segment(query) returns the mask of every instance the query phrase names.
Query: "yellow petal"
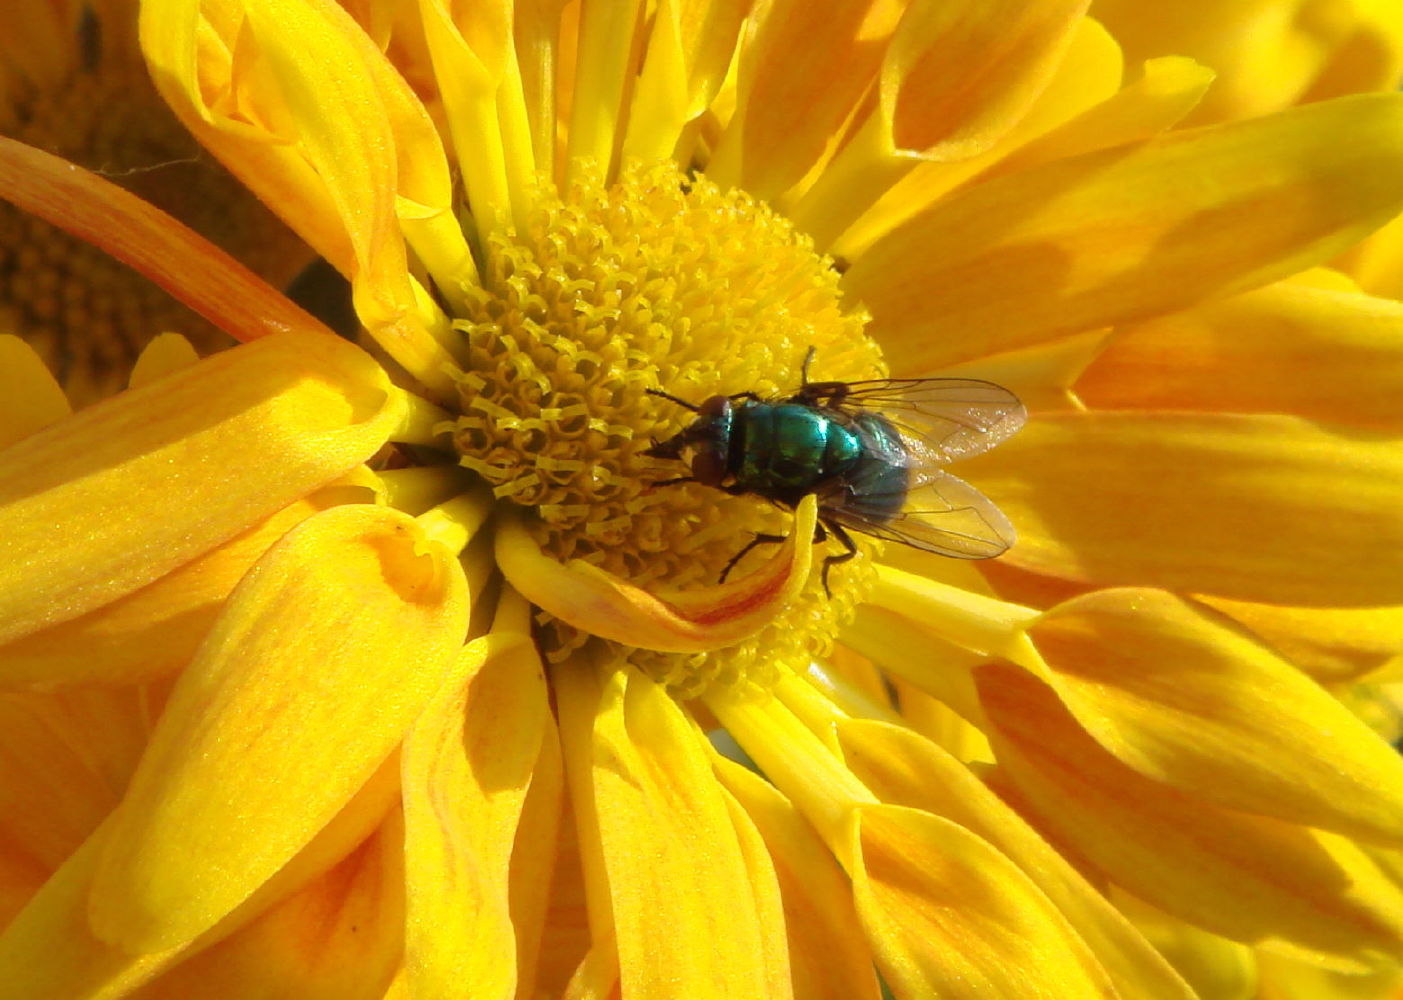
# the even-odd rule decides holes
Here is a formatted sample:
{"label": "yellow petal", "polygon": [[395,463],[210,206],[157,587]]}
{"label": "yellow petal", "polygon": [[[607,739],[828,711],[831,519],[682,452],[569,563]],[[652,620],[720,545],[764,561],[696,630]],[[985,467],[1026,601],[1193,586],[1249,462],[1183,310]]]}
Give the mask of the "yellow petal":
{"label": "yellow petal", "polygon": [[0,647],[0,686],[45,689],[89,683],[118,684],[147,682],[172,673],[188,663],[223,606],[224,601],[250,566],[287,531],[313,514],[344,501],[364,498],[344,487],[328,487],[290,505],[248,531],[140,589],[77,618],[41,629]]}
{"label": "yellow petal", "polygon": [[1267,283],[1325,259],[1366,235],[1403,206],[1403,96],[1373,95],[1316,105],[1245,123],[1167,134],[1135,148],[1107,150],[1019,172],[968,187],[909,220],[855,259],[844,277],[845,290],[873,311],[875,330],[895,367],[925,370],[1094,327],[1137,319]]}
{"label": "yellow petal", "polygon": [[0,334],[0,450],[60,420],[72,412],[62,389],[52,374],[32,348],[16,335]]}
{"label": "yellow petal", "polygon": [[837,731],[847,761],[856,775],[886,802],[922,810],[956,823],[996,848],[1037,885],[1096,956],[1122,997],[1192,1000],[1192,992],[1123,916],[1045,840],[965,767],[904,728],[866,720],[849,719],[838,721]]}
{"label": "yellow petal", "polygon": [[890,805],[858,806],[853,825],[854,895],[886,982],[897,997],[996,1000],[1007,997],[1040,998],[1113,998],[1118,995],[1084,942],[1079,939],[1046,896],[1009,860],[980,838],[954,823],[917,810]]}
{"label": "yellow petal", "polygon": [[776,789],[751,771],[720,757],[714,762],[721,780],[740,802],[761,833],[774,864],[783,899],[795,996],[804,1000],[875,1000],[880,995],[871,952],[864,938],[853,902],[850,883],[815,831]]}
{"label": "yellow petal", "polygon": [[1206,597],[1203,602],[1249,628],[1294,665],[1322,683],[1336,683],[1356,680],[1380,668],[1403,650],[1403,606],[1355,609],[1286,607]]}
{"label": "yellow petal", "polygon": [[1234,940],[1262,944],[1325,961],[1358,963],[1403,952],[1403,893],[1386,881],[1361,850],[1342,838],[1273,819],[1227,810],[1140,775],[1114,758],[1081,729],[1049,688],[1017,667],[991,664],[978,670],[977,681],[999,764],[1040,828],[1131,893],[1184,920]]}
{"label": "yellow petal", "polygon": [[748,6],[743,0],[664,0],[659,4],[648,39],[648,48],[634,88],[623,149],[624,156],[650,161],[671,156],[686,124],[704,112],[724,80]]}
{"label": "yellow petal", "polygon": [[1076,383],[1076,394],[1092,408],[1166,409],[1223,412],[1289,413],[1341,425],[1399,431],[1403,426],[1398,409],[1388,399],[1403,391],[1403,304],[1396,301],[1284,281],[1246,294],[1122,328]]}
{"label": "yellow petal", "polygon": [[461,638],[468,612],[461,568],[442,549],[421,544],[411,518],[386,508],[349,506],[328,510],[299,526],[263,557],[243,580],[195,660],[178,681],[120,809],[94,885],[91,920],[99,937],[133,951],[159,950],[190,940],[224,917],[309,841],[330,820],[389,753],[435,689]]}
{"label": "yellow petal", "polygon": [[362,351],[331,335],[283,333],[215,355],[156,384],[115,396],[0,452],[0,507],[7,528],[0,544],[0,639],[12,639],[54,622],[71,619],[137,589],[233,537],[366,459],[380,447],[403,405],[379,367]]}
{"label": "yellow petal", "polygon": [[881,82],[882,111],[889,119],[894,147],[919,151],[934,160],[962,160],[987,150],[1025,114],[1055,71],[1088,5],[1087,0],[991,0],[978,4],[954,5],[938,0],[918,0],[907,8],[885,54]]}
{"label": "yellow petal", "polygon": [[1262,953],[1174,918],[1122,892],[1111,894],[1117,906],[1133,919],[1136,926],[1191,984],[1198,1000],[1255,1000],[1258,996],[1257,958]]}
{"label": "yellow petal", "polygon": [[1267,815],[1352,836],[1398,843],[1403,839],[1403,759],[1333,697],[1249,636],[1183,599],[1161,591],[1128,589],[1100,591],[1073,599],[1044,614],[1027,630],[1057,678],[1056,689],[1081,724],[1104,748],[1141,773],[1224,807]]}
{"label": "yellow petal", "polygon": [[496,532],[496,558],[502,572],[516,590],[543,610],[593,635],[649,649],[677,652],[703,651],[731,645],[764,628],[807,581],[812,558],[811,540],[817,507],[813,497],[808,497],[798,506],[788,539],[772,558],[755,571],[730,583],[695,590],[649,593],[579,559],[563,565],[541,552],[515,512],[506,512]]}
{"label": "yellow petal", "polygon": [[[668,692],[630,667],[614,670],[599,681],[584,676],[589,668],[574,664],[557,676],[562,717],[568,717],[566,756],[577,801],[583,792],[597,828],[600,873],[617,948],[622,995],[687,1000],[732,997],[786,997],[791,995],[787,954],[773,954],[774,928],[761,925],[781,912],[774,870],[757,871],[727,800],[711,769],[709,748]],[[726,947],[698,947],[699,942],[723,942]],[[589,742],[571,747],[572,733]]]}
{"label": "yellow petal", "polygon": [[639,0],[614,0],[610,3],[584,5],[579,14],[579,36],[570,108],[566,184],[574,182],[585,164],[591,164],[607,176],[611,171],[633,58],[633,37],[640,19]]}
{"label": "yellow petal", "polygon": [[329,334],[324,326],[222,250],[135,195],[63,159],[0,136],[0,195],[28,213],[34,214],[108,253],[161,286],[187,306],[238,339],[248,341],[279,331]]}
{"label": "yellow petal", "polygon": [[251,996],[285,996],[308,1000],[381,1000],[402,959],[404,908],[403,844],[397,816],[341,862],[242,929],[157,978],[137,994],[134,1000],[243,1000]]}
{"label": "yellow petal", "polygon": [[165,376],[197,363],[200,357],[192,344],[182,335],[175,333],[161,333],[150,340],[142,350],[133,366],[128,382],[129,387],[136,388],[152,383]]}
{"label": "yellow petal", "polygon": [[1336,433],[1313,421],[1287,416],[1152,412],[1048,414],[993,452],[963,464],[962,472],[1000,507],[1018,529],[1019,541],[1003,560],[1038,573],[1098,585],[1146,585],[1266,603],[1307,606],[1376,606],[1403,603],[1403,507],[1396,502],[1403,487],[1403,454],[1394,435],[1375,432]]}
{"label": "yellow petal", "polygon": [[411,728],[402,752],[405,808],[408,921],[405,944],[408,986],[414,996],[450,996],[466,982],[478,998],[517,996],[519,958],[511,908],[512,854],[525,801],[543,740],[555,738],[543,671],[527,634],[495,632],[464,647],[455,673]]}

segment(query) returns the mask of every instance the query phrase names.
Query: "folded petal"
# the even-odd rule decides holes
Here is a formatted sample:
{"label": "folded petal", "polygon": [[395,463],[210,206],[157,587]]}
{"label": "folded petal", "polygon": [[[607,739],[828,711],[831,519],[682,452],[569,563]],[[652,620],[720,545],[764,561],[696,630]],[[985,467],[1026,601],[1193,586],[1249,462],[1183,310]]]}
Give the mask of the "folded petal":
{"label": "folded petal", "polygon": [[323,828],[384,760],[437,687],[467,625],[466,589],[459,566],[445,550],[422,542],[411,519],[386,507],[347,506],[326,511],[299,526],[265,555],[243,580],[194,661],[178,681],[120,809],[94,882],[90,916],[97,936],[135,952],[160,950],[195,938],[231,911]]}
{"label": "folded petal", "polygon": [[1314,421],[1288,416],[1152,412],[1046,414],[993,452],[962,464],[963,473],[998,504],[1019,531],[1019,541],[1003,560],[1045,575],[1099,585],[1146,585],[1266,603],[1319,607],[1403,604],[1403,507],[1395,501],[1403,488],[1403,457],[1394,434],[1366,431],[1338,433]]}
{"label": "folded petal", "polygon": [[9,640],[55,622],[71,619],[139,588],[240,533],[366,459],[382,445],[402,409],[401,397],[369,355],[331,335],[282,333],[218,354],[155,384],[115,396],[0,452],[0,506],[7,529],[0,541],[0,639]]}
{"label": "folded petal", "polygon": [[[596,682],[582,663],[556,674],[572,782],[582,831],[589,822],[597,832],[597,846],[582,840],[587,868],[597,873],[588,890],[608,894],[591,900],[591,907],[605,907],[617,947],[620,985],[625,996],[695,1000],[736,996],[788,997],[791,991],[787,953],[773,951],[776,930],[782,948],[783,930],[761,924],[777,919],[782,909],[774,869],[757,870],[727,799],[711,770],[710,749],[667,690],[629,667],[613,670]],[[701,946],[708,942],[725,942],[724,947]]]}
{"label": "folded petal", "polygon": [[889,233],[854,260],[844,279],[845,290],[872,310],[875,331],[895,367],[925,370],[1078,331],[1151,316],[1210,297],[1248,290],[1327,259],[1369,233],[1403,206],[1403,96],[1371,95],[1320,104],[1252,121],[1164,135],[1136,147],[1105,150],[999,177],[946,198]]}
{"label": "folded petal", "polygon": [[859,778],[886,803],[919,809],[962,826],[995,847],[1037,885],[1090,949],[1115,984],[1120,997],[1168,1000],[1191,1000],[1192,993],[1181,979],[1118,911],[1044,839],[965,767],[928,742],[903,728],[869,720],[845,719],[836,724],[845,758]]}
{"label": "folded petal", "polygon": [[865,805],[856,808],[852,826],[854,895],[884,978],[898,998],[1033,998],[1116,998],[1117,992],[1091,952],[1048,899],[1011,861],[977,836],[954,823],[921,811],[892,805]]}
{"label": "folded petal", "polygon": [[1086,733],[1047,686],[1015,666],[995,664],[977,670],[977,682],[1003,778],[1015,787],[1021,805],[1039,828],[1113,882],[1167,912],[1227,938],[1339,964],[1358,965],[1403,952],[1403,893],[1387,881],[1362,850],[1340,837],[1277,820],[1224,809],[1142,775],[1118,761]]}
{"label": "folded petal", "polygon": [[694,590],[651,593],[580,560],[564,565],[544,554],[513,511],[504,515],[496,533],[496,557],[501,570],[514,588],[543,610],[591,634],[648,649],[678,652],[702,651],[731,645],[761,630],[793,598],[808,579],[813,547],[810,543],[817,507],[811,496],[797,507],[792,531],[774,556],[756,571],[729,583]]}
{"label": "folded petal", "polygon": [[1326,691],[1248,635],[1203,608],[1163,591],[1127,589],[1100,591],[1067,601],[1034,621],[1027,631],[1056,676],[1056,689],[1079,723],[1107,750],[1138,772],[1223,807],[1266,815],[1361,838],[1396,844],[1403,842],[1403,759]]}
{"label": "folded petal", "polygon": [[1091,408],[1187,410],[1250,413],[1289,413],[1343,426],[1386,429],[1397,433],[1403,427],[1398,408],[1389,404],[1403,389],[1403,302],[1294,282],[1282,282],[1248,293],[1121,328],[1077,381],[1074,391]]}

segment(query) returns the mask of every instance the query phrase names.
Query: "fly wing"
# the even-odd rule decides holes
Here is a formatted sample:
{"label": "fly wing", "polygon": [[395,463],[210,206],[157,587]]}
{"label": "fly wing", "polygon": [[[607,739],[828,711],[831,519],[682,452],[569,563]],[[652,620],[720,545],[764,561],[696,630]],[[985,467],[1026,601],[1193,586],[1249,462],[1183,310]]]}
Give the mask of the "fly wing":
{"label": "fly wing", "polygon": [[903,432],[908,441],[908,449],[919,456],[919,461],[946,464],[981,454],[1015,434],[1025,424],[1026,410],[1016,395],[1001,386],[983,380],[956,378],[934,378],[926,379],[884,379],[846,383],[846,393],[834,401],[835,408],[858,407],[878,410]]}
{"label": "fly wing", "polygon": [[823,498],[823,516],[862,533],[954,558],[981,559],[996,557],[1012,546],[1017,536],[1012,524],[990,500],[963,480],[939,469],[926,467],[908,470],[912,476],[904,488],[881,491],[854,492],[845,490]]}

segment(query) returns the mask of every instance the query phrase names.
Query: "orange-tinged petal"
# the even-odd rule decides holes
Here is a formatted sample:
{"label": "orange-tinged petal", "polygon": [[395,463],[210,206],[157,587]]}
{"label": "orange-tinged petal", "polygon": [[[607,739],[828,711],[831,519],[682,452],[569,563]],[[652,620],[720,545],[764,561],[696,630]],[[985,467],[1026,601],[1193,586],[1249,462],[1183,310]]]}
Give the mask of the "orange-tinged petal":
{"label": "orange-tinged petal", "polygon": [[884,978],[897,997],[996,1000],[1004,998],[1116,998],[1117,992],[1085,943],[1075,934],[1052,903],[1013,863],[983,840],[953,822],[913,809],[890,805],[857,806],[852,829],[853,893]]}
{"label": "orange-tinged petal", "polygon": [[845,290],[872,310],[876,332],[895,367],[925,370],[1082,330],[1137,319],[1267,283],[1326,259],[1356,241],[1403,208],[1403,95],[1372,95],[1321,104],[1243,123],[1167,134],[1130,149],[1106,150],[992,179],[943,200],[889,233],[854,260],[844,279]]}
{"label": "orange-tinged petal", "polygon": [[60,420],[72,412],[62,388],[35,351],[25,341],[11,334],[0,334],[0,450]]}
{"label": "orange-tinged petal", "polygon": [[1017,667],[995,664],[979,669],[977,679],[998,761],[1042,829],[1133,894],[1182,919],[1235,940],[1271,946],[1324,961],[1366,962],[1377,956],[1403,953],[1403,893],[1386,881],[1361,850],[1343,838],[1276,820],[1223,809],[1143,776],[1118,761],[1082,730],[1049,688]]}
{"label": "orange-tinged petal", "polygon": [[131,996],[136,1000],[245,1000],[250,996],[295,997],[299,1000],[380,1000],[398,969],[402,954],[404,926],[403,843],[396,814],[374,835],[334,867],[238,931],[171,970]]}
{"label": "orange-tinged petal", "polygon": [[1391,401],[1403,392],[1403,302],[1291,282],[1282,282],[1251,292],[1121,328],[1076,383],[1076,394],[1091,408],[1165,409],[1228,412],[1289,413],[1339,425],[1400,431],[1403,419]]}
{"label": "orange-tinged petal", "polygon": [[22,859],[44,878],[60,866],[118,803],[145,744],[151,706],[143,692],[130,688],[96,688],[54,695],[8,694],[0,698],[0,849],[11,861]]}
{"label": "orange-tinged petal", "polygon": [[835,726],[845,757],[855,774],[885,802],[922,810],[956,823],[988,842],[1016,865],[1043,892],[1095,954],[1122,997],[1192,1000],[1193,993],[1123,916],[1051,846],[968,769],[930,743],[903,728],[869,720],[842,719]]}
{"label": "orange-tinged petal", "polygon": [[1145,585],[1267,603],[1307,606],[1376,606],[1403,603],[1403,508],[1396,501],[1403,487],[1403,454],[1394,435],[1374,432],[1335,433],[1313,421],[1290,416],[1149,412],[1046,414],[993,452],[963,464],[962,473],[997,503],[1019,531],[1019,541],[1003,560],[1038,573],[1102,586]]}
{"label": "orange-tinged petal", "polygon": [[1129,589],[1100,591],[1060,604],[1033,623],[1027,630],[1056,676],[1056,690],[1084,728],[1106,749],[1135,770],[1221,806],[1276,817],[1353,836],[1398,844],[1403,838],[1403,764],[1396,752],[1328,693],[1247,634],[1200,607],[1164,591]]}
{"label": "orange-tinged petal", "polygon": [[475,998],[516,997],[519,960],[510,899],[513,850],[537,759],[553,725],[543,670],[526,633],[495,632],[464,647],[454,674],[411,728],[402,752],[405,806],[408,921],[405,948],[408,986],[414,996],[450,996],[465,983],[472,983]]}
{"label": "orange-tinged petal", "polygon": [[876,1000],[880,992],[873,968],[873,956],[863,936],[853,901],[850,883],[812,827],[774,787],[744,767],[718,756],[714,762],[720,779],[742,805],[763,836],[778,878],[787,919],[788,944],[795,996],[807,1000]]}
{"label": "orange-tinged petal", "polygon": [[811,538],[817,509],[814,497],[808,497],[797,508],[789,536],[770,560],[743,578],[725,584],[696,590],[650,593],[578,559],[563,565],[542,552],[515,512],[504,513],[496,533],[496,559],[503,574],[520,593],[543,610],[591,634],[648,649],[677,652],[703,651],[728,646],[761,630],[807,581],[812,558]]}
{"label": "orange-tinged petal", "polygon": [[[741,60],[737,110],[706,172],[720,185],[741,187],[758,198],[773,199],[802,179],[837,144],[842,128],[877,76],[887,39],[895,27],[900,8],[867,0],[833,5],[808,3],[804,0],[783,0],[771,6],[748,40]],[[814,87],[814,80],[823,80],[823,87]]]}
{"label": "orange-tinged petal", "polygon": [[988,0],[979,4],[951,4],[942,0],[915,0],[905,11],[885,53],[881,79],[882,110],[890,123],[893,143],[897,149],[918,150],[934,160],[961,160],[985,151],[1020,120],[1051,79],[1088,5],[1088,0]]}
{"label": "orange-tinged petal", "polygon": [[0,647],[0,686],[45,689],[89,683],[115,684],[147,682],[174,672],[189,662],[223,606],[225,600],[250,566],[286,532],[309,516],[338,503],[364,499],[363,492],[334,485],[299,500],[234,539],[180,567],[155,582],[77,618],[41,629]]}
{"label": "orange-tinged petal", "polygon": [[169,216],[120,187],[58,157],[0,136],[0,197],[98,247],[155,282],[187,306],[239,340],[250,340],[279,331],[330,333],[319,322],[219,248]]}
{"label": "orange-tinged petal", "polygon": [[[595,867],[603,879],[604,900],[590,904],[606,906],[616,946],[622,995],[693,1000],[738,996],[785,997],[791,995],[787,954],[773,954],[774,928],[761,927],[762,920],[780,913],[779,892],[773,869],[756,871],[726,797],[711,770],[710,749],[667,690],[630,667],[614,670],[598,680],[581,676],[590,668],[578,663],[557,676],[562,716],[568,718],[566,762],[572,769],[572,787],[588,796],[598,838],[597,847],[581,842],[586,854],[598,850]],[[588,739],[584,746],[572,748],[570,732]],[[699,942],[725,942],[725,947],[698,947]]]}
{"label": "orange-tinged petal", "polygon": [[7,529],[0,541],[0,639],[10,640],[55,622],[71,619],[133,591],[237,535],[369,457],[381,446],[403,408],[400,394],[366,353],[331,335],[283,333],[211,357],[156,384],[117,395],[0,452],[0,506]]}
{"label": "orange-tinged petal", "polygon": [[92,891],[91,920],[98,937],[133,951],[158,950],[191,940],[224,917],[309,841],[369,778],[437,688],[446,664],[458,647],[467,618],[466,588],[458,562],[440,548],[423,544],[410,518],[386,507],[346,506],[324,512],[298,526],[260,560],[239,585],[195,660],[180,677],[116,818]]}

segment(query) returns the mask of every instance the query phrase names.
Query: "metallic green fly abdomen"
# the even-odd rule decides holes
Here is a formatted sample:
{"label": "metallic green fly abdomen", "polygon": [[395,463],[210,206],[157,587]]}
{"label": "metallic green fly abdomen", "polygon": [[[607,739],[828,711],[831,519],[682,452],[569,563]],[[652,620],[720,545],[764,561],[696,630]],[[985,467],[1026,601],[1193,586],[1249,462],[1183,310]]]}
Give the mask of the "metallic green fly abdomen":
{"label": "metallic green fly abdomen", "polygon": [[[813,352],[804,361],[804,383],[789,397],[766,400],[750,392],[710,397],[698,406],[656,389],[649,391],[696,413],[692,423],[668,440],[656,443],[644,454],[675,460],[690,452],[692,476],[666,482],[691,480],[737,495],[754,495],[793,508],[805,495],[817,495],[820,515],[817,542],[832,534],[844,547],[844,553],[824,559],[823,581],[832,565],[853,557],[858,552],[846,528],[957,558],[989,558],[1003,553],[1014,541],[1013,527],[990,500],[942,468],[946,463],[981,453],[1017,432],[1025,418],[1023,406],[1011,392],[991,383],[969,379],[888,379],[859,382],[810,382],[806,375]],[[759,536],[727,566],[727,570],[757,543],[778,540],[773,536]]]}

